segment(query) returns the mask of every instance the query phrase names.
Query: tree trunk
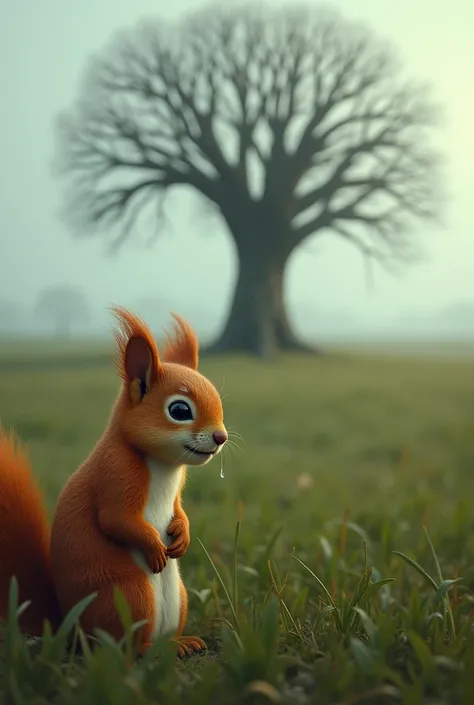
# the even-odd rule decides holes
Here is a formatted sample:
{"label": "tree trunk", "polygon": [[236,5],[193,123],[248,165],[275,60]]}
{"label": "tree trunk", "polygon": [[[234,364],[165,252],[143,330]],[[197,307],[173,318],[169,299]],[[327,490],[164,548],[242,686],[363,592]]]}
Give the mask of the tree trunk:
{"label": "tree trunk", "polygon": [[69,339],[71,334],[71,324],[70,317],[67,315],[58,314],[55,321],[56,335],[58,338]]}
{"label": "tree trunk", "polygon": [[216,342],[203,352],[213,353],[234,352],[242,352],[269,359],[273,358],[279,350],[297,350],[315,353],[316,349],[310,348],[299,341],[293,331],[288,317],[284,300],[284,272],[289,255],[275,257],[270,247],[247,250],[239,247],[239,274],[232,304],[224,330]]}

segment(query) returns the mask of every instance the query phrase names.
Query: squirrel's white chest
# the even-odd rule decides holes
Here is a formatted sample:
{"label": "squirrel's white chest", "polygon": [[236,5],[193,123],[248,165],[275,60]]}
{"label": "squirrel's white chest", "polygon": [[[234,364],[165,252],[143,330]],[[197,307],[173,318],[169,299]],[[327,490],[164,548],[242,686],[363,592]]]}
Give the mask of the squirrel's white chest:
{"label": "squirrel's white chest", "polygon": [[[182,477],[182,468],[172,469],[166,468],[155,462],[150,460],[148,466],[150,473],[150,482],[147,500],[144,510],[144,517],[159,533],[162,541],[169,546],[173,538],[168,536],[167,531],[173,516],[174,502],[179,489]],[[134,553],[135,560],[145,571],[148,575],[153,587],[155,599],[155,612],[154,637],[167,633],[175,633],[179,624],[180,612],[180,585],[181,581],[177,559],[168,559],[167,565],[161,573],[152,575],[142,556]]]}
{"label": "squirrel's white chest", "polygon": [[144,517],[160,534],[162,541],[168,545],[172,541],[167,535],[168,528],[173,515],[174,503],[179,489],[182,477],[182,468],[172,469],[163,468],[161,465],[154,461],[148,461],[148,465],[150,472],[150,481],[148,495],[144,511]]}

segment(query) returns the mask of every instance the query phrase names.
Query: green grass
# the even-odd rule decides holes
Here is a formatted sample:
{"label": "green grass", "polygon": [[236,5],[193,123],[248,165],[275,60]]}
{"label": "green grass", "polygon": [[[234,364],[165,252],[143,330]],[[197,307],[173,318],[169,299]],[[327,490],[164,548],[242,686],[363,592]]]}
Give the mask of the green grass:
{"label": "green grass", "polygon": [[[269,365],[237,358],[203,360],[203,370],[223,392],[227,426],[241,435],[240,448],[224,456],[224,479],[220,479],[220,461],[190,472],[184,500],[191,523],[192,545],[181,561],[183,577],[191,595],[188,632],[204,637],[209,647],[208,655],[179,662],[158,643],[159,657],[133,663],[126,643],[117,646],[102,636],[102,647],[79,658],[65,657],[65,636],[47,637],[32,655],[15,629],[14,604],[3,647],[0,702],[29,703],[140,704],[273,702],[318,703],[455,703],[474,703],[474,514],[474,359],[465,356],[458,359],[344,353],[321,359],[291,356]],[[35,347],[16,355],[13,348],[0,356],[0,418],[5,427],[13,426],[25,441],[51,510],[66,478],[85,457],[105,425],[118,385],[106,350],[78,348],[55,356],[42,349],[43,366],[34,365]]]}

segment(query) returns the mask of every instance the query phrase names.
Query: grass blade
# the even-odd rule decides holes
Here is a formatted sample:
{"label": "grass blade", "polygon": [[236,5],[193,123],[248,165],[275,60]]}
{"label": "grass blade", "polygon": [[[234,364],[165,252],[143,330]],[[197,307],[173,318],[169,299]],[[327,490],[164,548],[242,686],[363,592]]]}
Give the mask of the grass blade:
{"label": "grass blade", "polygon": [[197,539],[207,558],[223,590],[225,595],[234,619],[235,628],[238,633],[239,631],[239,625],[237,613],[231,597],[223,579],[212,558],[205,547],[201,540],[197,536]]}
{"label": "grass blade", "polygon": [[237,521],[235,532],[233,558],[232,583],[232,598],[236,613],[238,609],[238,549],[239,545],[240,525],[240,521]]}
{"label": "grass blade", "polygon": [[429,582],[435,591],[439,588],[437,584],[432,577],[428,574],[426,570],[415,561],[405,554],[401,552],[394,550],[392,553],[402,558],[402,559],[416,570]]}
{"label": "grass blade", "polygon": [[431,551],[437,574],[439,583],[442,583],[444,579],[441,568],[434,546],[432,542],[426,526],[423,525],[422,528]]}
{"label": "grass blade", "polygon": [[300,560],[297,556],[293,556],[296,561],[302,565],[314,579],[318,584],[322,590],[333,607],[337,609],[337,606],[332,596],[324,584],[304,562]]}
{"label": "grass blade", "polygon": [[300,560],[297,556],[293,555],[293,557],[297,562],[301,564],[304,569],[310,574],[317,583],[327,598],[330,604],[334,609],[334,616],[338,630],[342,634],[344,630],[340,615],[338,610],[337,605],[329,591],[322,581],[315,574],[304,562]]}

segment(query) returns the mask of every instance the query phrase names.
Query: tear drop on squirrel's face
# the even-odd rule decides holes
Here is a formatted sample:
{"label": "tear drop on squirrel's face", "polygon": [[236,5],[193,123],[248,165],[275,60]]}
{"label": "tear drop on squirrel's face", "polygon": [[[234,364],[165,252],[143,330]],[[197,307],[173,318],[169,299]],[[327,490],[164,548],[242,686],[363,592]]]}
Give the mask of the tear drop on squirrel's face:
{"label": "tear drop on squirrel's face", "polygon": [[168,343],[161,359],[150,331],[141,320],[123,309],[114,309],[122,328],[116,335],[119,348],[119,371],[124,381],[123,393],[119,401],[121,412],[119,416],[121,429],[128,442],[147,456],[169,466],[184,465],[200,466],[207,463],[220,452],[227,440],[227,432],[224,423],[222,401],[216,388],[209,380],[198,372],[198,341],[191,328],[181,319],[175,316],[177,323],[173,337],[168,337]]}

